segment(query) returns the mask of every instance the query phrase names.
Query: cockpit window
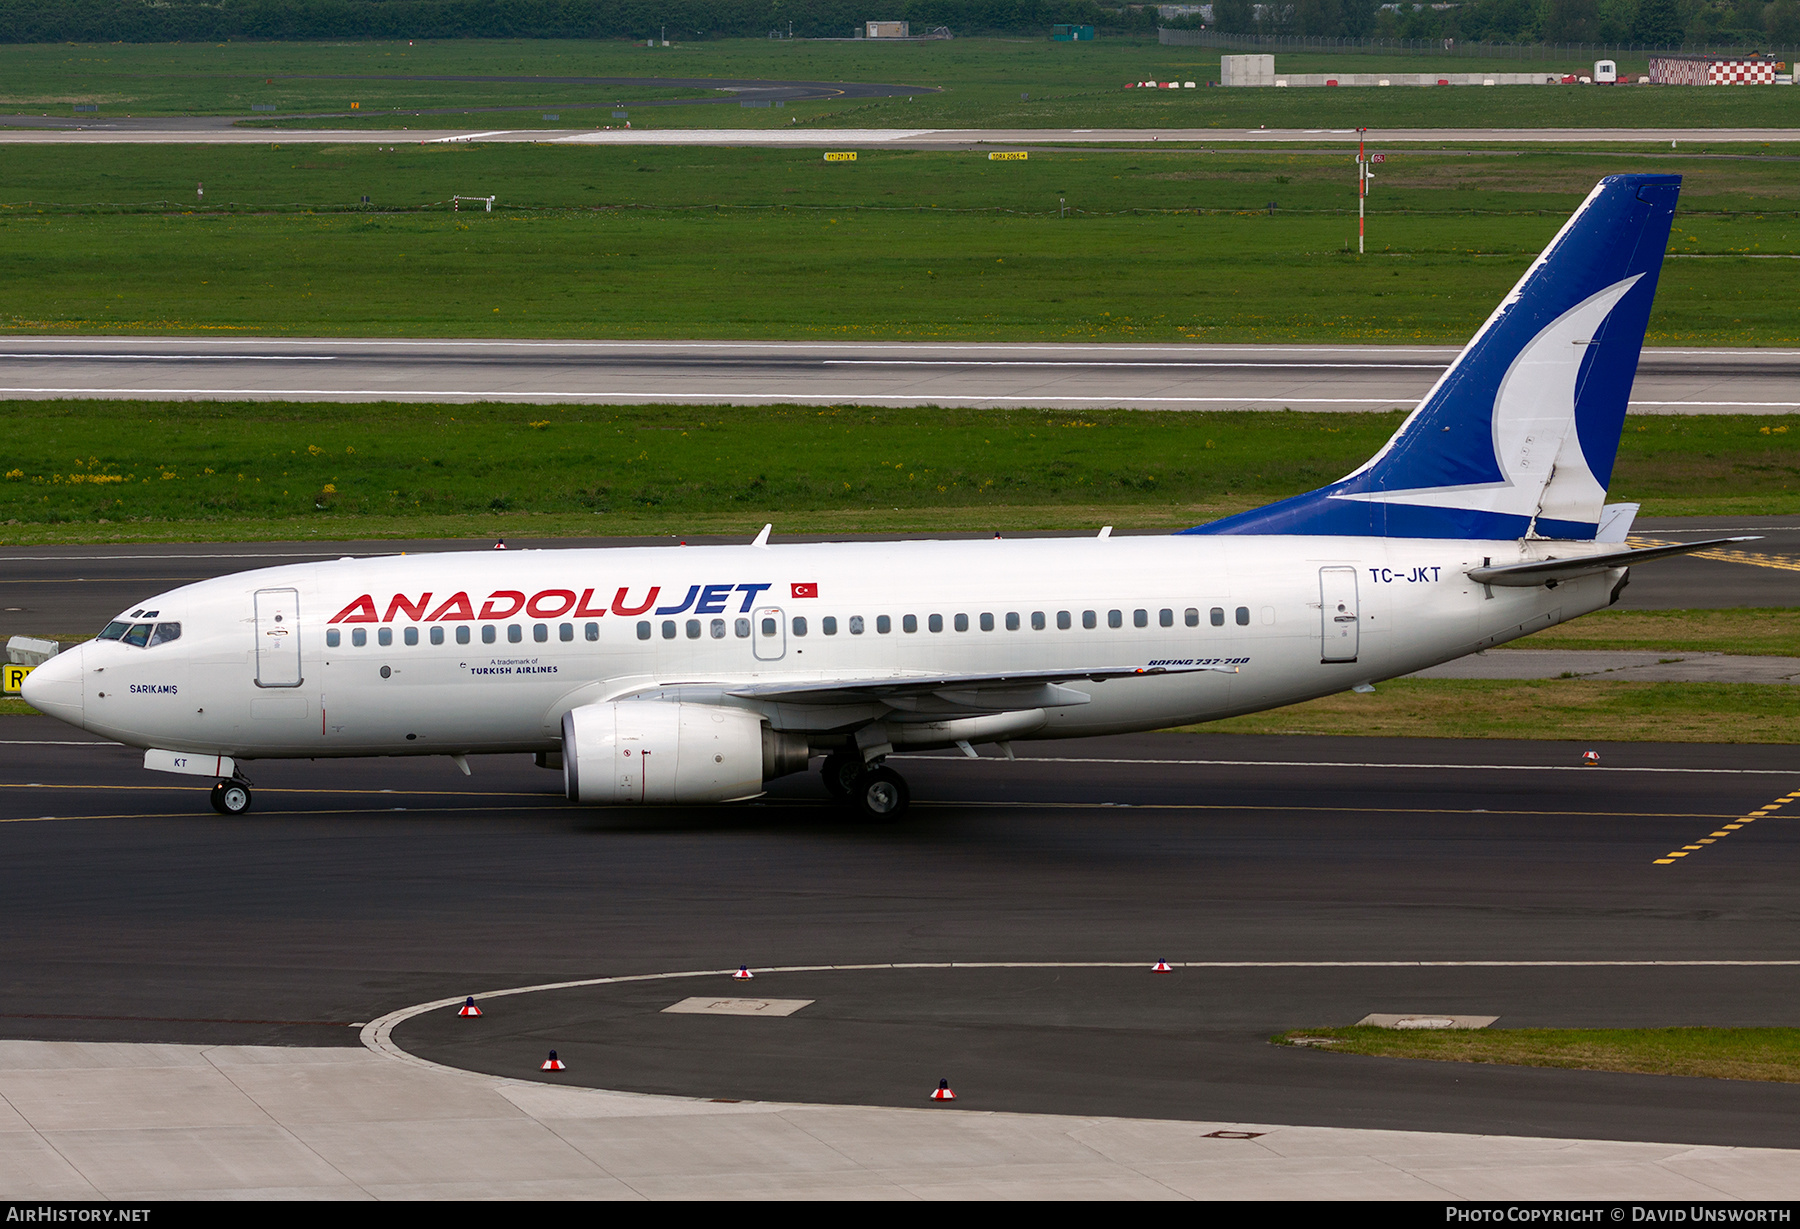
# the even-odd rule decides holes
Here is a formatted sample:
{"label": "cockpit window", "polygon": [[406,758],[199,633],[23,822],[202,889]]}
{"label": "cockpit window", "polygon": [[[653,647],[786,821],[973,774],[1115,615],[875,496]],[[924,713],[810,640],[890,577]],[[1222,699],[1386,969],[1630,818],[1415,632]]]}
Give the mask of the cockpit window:
{"label": "cockpit window", "polygon": [[150,647],[176,640],[181,636],[181,624],[177,622],[165,622],[156,624],[149,643]]}
{"label": "cockpit window", "polygon": [[130,624],[124,621],[116,621],[108,624],[104,630],[98,635],[97,640],[116,640],[121,638],[129,628]]}
{"label": "cockpit window", "polygon": [[140,623],[132,626],[122,637],[124,643],[138,647],[145,647],[154,625],[147,623]]}

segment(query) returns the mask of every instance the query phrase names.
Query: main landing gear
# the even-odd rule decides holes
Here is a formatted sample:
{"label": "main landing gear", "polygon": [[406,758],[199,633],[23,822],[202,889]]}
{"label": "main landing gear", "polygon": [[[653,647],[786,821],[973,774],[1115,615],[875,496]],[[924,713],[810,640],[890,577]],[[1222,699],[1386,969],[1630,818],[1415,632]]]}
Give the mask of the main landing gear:
{"label": "main landing gear", "polygon": [[222,815],[239,816],[250,811],[253,799],[249,783],[240,779],[225,779],[217,782],[211,790],[209,799],[214,809]]}
{"label": "main landing gear", "polygon": [[864,819],[874,821],[892,821],[902,817],[910,806],[910,791],[903,777],[883,764],[866,764],[857,757],[839,752],[826,756],[821,773],[827,791],[853,808]]}

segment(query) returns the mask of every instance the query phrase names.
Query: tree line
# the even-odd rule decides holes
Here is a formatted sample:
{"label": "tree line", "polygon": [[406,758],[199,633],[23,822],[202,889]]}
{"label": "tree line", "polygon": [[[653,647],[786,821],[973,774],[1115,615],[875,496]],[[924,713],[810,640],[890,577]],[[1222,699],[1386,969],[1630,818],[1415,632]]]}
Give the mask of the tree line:
{"label": "tree line", "polygon": [[802,37],[849,37],[866,20],[907,21],[918,35],[943,25],[960,34],[992,32],[1047,34],[1054,23],[1087,24],[1112,32],[1153,33],[1158,21],[1154,5],[1105,9],[1089,0],[504,0],[86,0],[0,0],[0,42],[33,43],[426,38],[650,38],[666,30],[668,38],[763,37],[775,32]]}
{"label": "tree line", "polygon": [[1449,38],[1511,44],[1574,43],[1620,46],[1800,45],[1800,0],[1467,0],[1461,3],[1383,3],[1379,0],[1213,0],[1214,27],[1223,33],[1336,37],[1423,39]]}

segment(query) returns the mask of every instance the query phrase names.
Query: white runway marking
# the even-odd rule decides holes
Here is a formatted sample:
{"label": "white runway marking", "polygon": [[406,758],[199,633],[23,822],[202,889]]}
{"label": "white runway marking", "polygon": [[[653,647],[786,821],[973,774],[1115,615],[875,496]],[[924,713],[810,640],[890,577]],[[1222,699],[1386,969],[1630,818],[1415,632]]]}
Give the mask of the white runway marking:
{"label": "white runway marking", "polygon": [[0,353],[0,359],[29,360],[63,360],[86,361],[99,360],[173,362],[324,362],[337,361],[337,356],[301,355],[253,355],[241,354],[219,355],[189,354],[137,354],[96,351],[77,353],[57,353],[45,352]]}
{"label": "white runway marking", "polygon": [[[1648,773],[1734,775],[1767,775],[1796,776],[1796,770],[1791,768],[1752,769],[1696,767],[1647,767],[1579,765],[1347,762],[1318,760],[1292,761],[1233,760],[1023,756],[1010,760],[995,756],[984,756],[980,762],[1024,764],[1037,763],[1191,766],[1346,768],[1381,770],[1450,770],[1579,772],[1594,775],[1605,773]],[[967,762],[967,757],[960,755],[902,754],[894,758]]]}
{"label": "white runway marking", "polygon": [[[1168,961],[1172,969],[1260,969],[1281,970],[1312,969],[1571,968],[1773,968],[1800,967],[1800,959],[1649,959],[1641,960],[1361,960],[1279,961]],[[899,970],[1078,969],[1134,969],[1149,972],[1150,963],[1141,959],[1130,961],[909,962],[759,967],[752,970],[755,974],[845,972]],[[467,996],[459,995],[398,1009],[366,1024],[359,1033],[362,1043],[373,1051],[413,1065],[464,1075],[469,1072],[413,1055],[392,1040],[393,1029],[408,1019],[433,1011],[460,1008]],[[716,969],[602,977],[499,989],[473,994],[477,1002],[540,992],[646,982],[703,978],[730,979],[737,969]]]}

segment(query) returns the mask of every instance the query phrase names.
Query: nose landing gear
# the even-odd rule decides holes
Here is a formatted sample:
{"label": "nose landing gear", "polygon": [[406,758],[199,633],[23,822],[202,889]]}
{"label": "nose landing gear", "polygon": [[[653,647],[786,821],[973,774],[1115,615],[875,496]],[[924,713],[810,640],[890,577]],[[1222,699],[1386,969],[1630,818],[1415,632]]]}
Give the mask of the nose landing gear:
{"label": "nose landing gear", "polygon": [[213,808],[222,815],[235,816],[246,814],[251,809],[253,798],[248,782],[236,779],[219,780],[211,789],[209,799]]}

